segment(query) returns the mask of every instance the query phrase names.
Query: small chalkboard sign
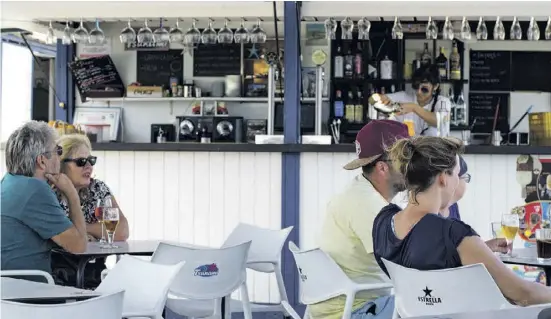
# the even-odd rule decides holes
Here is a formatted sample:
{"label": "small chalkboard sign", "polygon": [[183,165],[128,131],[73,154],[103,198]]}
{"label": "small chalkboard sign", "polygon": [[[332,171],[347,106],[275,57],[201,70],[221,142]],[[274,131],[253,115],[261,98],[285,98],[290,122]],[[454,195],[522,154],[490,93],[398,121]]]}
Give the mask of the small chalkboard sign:
{"label": "small chalkboard sign", "polygon": [[480,51],[470,50],[470,71],[469,75],[470,91],[511,91],[511,52],[505,51]]}
{"label": "small chalkboard sign", "polygon": [[69,67],[73,76],[74,81],[80,94],[82,102],[85,102],[87,97],[94,98],[123,97],[125,93],[125,88],[121,78],[112,60],[108,54],[104,56],[96,57],[83,60],[74,61],[69,63]]}
{"label": "small chalkboard sign", "polygon": [[137,51],[137,82],[143,85],[150,86],[170,86],[169,80],[171,76],[175,76],[181,79],[183,76],[183,59],[182,50],[170,50],[166,51]]}
{"label": "small chalkboard sign", "polygon": [[208,45],[200,44],[194,49],[193,62],[193,76],[216,76],[237,75],[241,74],[241,44],[234,44],[220,44]]}
{"label": "small chalkboard sign", "polygon": [[512,89],[516,91],[536,91],[551,92],[551,52],[547,51],[534,52],[514,51],[512,54]]}
{"label": "small chalkboard sign", "polygon": [[504,133],[509,132],[509,93],[486,93],[472,92],[469,93],[469,103],[468,107],[469,117],[469,123],[474,123],[472,131],[474,133],[492,133],[493,122],[497,105],[499,103],[500,107],[499,109],[498,118],[495,131],[496,129]]}

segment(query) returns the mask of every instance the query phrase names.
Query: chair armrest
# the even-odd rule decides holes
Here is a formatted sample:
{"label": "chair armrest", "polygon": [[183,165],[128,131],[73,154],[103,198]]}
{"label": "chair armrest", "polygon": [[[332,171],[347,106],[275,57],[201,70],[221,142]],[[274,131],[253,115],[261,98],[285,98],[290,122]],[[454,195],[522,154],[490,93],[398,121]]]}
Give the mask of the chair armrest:
{"label": "chair armrest", "polygon": [[124,319],[135,318],[145,318],[156,319],[158,315],[150,313],[132,312],[123,312],[122,318]]}
{"label": "chair armrest", "polygon": [[248,265],[261,264],[271,264],[275,266],[277,263],[273,261],[263,260],[261,260],[257,259],[258,260],[253,259],[254,260],[247,260],[246,264]]}
{"label": "chair armrest", "polygon": [[55,285],[55,282],[51,274],[48,273],[44,271],[38,270],[3,270],[1,271],[0,272],[0,276],[4,277],[17,276],[26,277],[35,276],[42,277],[46,280],[47,284],[54,285]]}
{"label": "chair armrest", "polygon": [[365,291],[383,289],[390,289],[394,288],[392,284],[393,283],[386,283],[366,284],[360,284],[356,283],[355,285],[354,283],[352,287],[356,292],[361,291]]}

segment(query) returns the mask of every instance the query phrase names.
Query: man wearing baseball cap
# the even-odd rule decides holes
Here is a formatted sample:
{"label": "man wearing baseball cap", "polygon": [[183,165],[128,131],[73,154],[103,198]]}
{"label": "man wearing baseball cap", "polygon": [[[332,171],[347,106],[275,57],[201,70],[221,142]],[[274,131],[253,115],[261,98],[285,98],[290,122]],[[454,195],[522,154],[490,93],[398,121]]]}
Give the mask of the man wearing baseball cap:
{"label": "man wearing baseball cap", "polygon": [[[389,162],[385,149],[393,144],[398,139],[409,138],[408,127],[402,123],[390,120],[372,120],[358,132],[355,143],[358,157],[343,167],[348,170],[355,170],[361,168],[358,174],[344,190],[331,199],[328,205],[319,245],[322,250],[329,254],[351,279],[365,283],[386,283],[388,279],[379,267],[373,255],[372,229],[374,219],[381,209],[390,203],[397,193],[405,190],[403,179],[400,174],[393,169]],[[387,288],[383,290],[362,292],[357,294],[353,306],[352,319],[357,319],[367,317],[372,318],[391,319],[394,308],[394,300]],[[345,296],[339,296],[324,302],[309,306],[309,313],[315,319],[333,319],[342,318],[345,301]]]}

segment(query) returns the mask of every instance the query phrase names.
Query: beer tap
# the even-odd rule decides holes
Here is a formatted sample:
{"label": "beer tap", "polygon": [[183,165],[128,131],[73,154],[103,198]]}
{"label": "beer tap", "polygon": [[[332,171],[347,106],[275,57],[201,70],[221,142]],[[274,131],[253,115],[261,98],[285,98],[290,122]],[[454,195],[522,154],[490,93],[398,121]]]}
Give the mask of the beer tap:
{"label": "beer tap", "polygon": [[312,55],[312,59],[316,66],[315,87],[315,135],[302,135],[302,144],[319,144],[330,145],[332,140],[331,135],[323,135],[323,111],[322,113],[323,105],[323,73],[323,65],[325,64],[327,57],[326,53],[322,50],[315,50]]}

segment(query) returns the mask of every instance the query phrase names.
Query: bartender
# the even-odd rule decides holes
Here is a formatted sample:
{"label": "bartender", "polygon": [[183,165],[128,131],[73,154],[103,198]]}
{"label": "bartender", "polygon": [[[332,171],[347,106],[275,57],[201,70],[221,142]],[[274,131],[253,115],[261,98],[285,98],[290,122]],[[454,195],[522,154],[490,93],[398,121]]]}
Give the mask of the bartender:
{"label": "bartender", "polygon": [[400,104],[400,111],[393,114],[390,118],[406,124],[409,129],[409,134],[413,136],[423,135],[430,136],[437,136],[437,120],[435,110],[444,109],[449,113],[451,109],[451,101],[447,97],[440,95],[440,81],[437,67],[431,65],[417,69],[412,78],[412,87],[414,92],[401,91],[389,94],[382,94],[376,93],[370,96],[369,101],[370,104],[381,103],[386,105],[395,102]]}

